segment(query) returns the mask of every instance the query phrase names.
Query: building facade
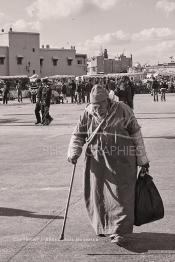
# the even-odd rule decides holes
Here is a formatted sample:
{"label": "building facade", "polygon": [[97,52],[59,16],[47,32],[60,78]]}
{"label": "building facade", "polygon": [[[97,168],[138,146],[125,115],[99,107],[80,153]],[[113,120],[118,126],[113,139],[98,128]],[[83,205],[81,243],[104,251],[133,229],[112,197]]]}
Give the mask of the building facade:
{"label": "building facade", "polygon": [[25,75],[30,76],[36,74],[41,77],[57,75],[76,75],[74,76],[85,75],[87,72],[87,54],[77,54],[74,46],[69,49],[63,49],[65,48],[58,49],[52,48],[48,45],[40,47],[40,33],[18,32],[9,31],[8,36],[9,42],[9,46],[0,46],[0,75],[6,76]]}
{"label": "building facade", "polygon": [[126,56],[122,54],[117,59],[113,59],[105,58],[104,55],[93,57],[88,61],[87,72],[88,75],[104,74],[119,73],[124,73],[128,72],[129,68],[132,67],[132,54],[131,57],[126,57]]}

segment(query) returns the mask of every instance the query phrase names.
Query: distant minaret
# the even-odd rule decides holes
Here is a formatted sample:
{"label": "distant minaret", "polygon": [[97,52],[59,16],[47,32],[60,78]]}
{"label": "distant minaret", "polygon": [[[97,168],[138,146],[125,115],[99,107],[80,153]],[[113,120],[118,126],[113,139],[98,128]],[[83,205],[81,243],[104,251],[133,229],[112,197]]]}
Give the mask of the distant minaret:
{"label": "distant minaret", "polygon": [[108,56],[107,49],[104,49],[104,55],[103,53],[104,57],[104,58],[108,58]]}

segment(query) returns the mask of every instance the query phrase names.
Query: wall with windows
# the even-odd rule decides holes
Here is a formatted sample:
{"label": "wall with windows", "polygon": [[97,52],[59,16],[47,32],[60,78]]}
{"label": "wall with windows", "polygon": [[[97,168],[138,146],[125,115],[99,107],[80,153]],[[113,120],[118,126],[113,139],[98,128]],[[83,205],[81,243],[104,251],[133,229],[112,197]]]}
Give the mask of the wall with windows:
{"label": "wall with windows", "polygon": [[9,65],[8,60],[8,47],[7,47],[3,46],[5,47],[0,47],[0,75],[1,75],[5,76],[8,75],[8,70],[9,72],[8,67],[8,63]]}
{"label": "wall with windows", "polygon": [[39,56],[40,58],[39,41],[39,33],[35,33],[15,32],[11,31],[10,33],[9,31],[9,75],[26,75],[30,76],[34,74],[40,74],[40,63]]}
{"label": "wall with windows", "polygon": [[41,77],[55,75],[81,75],[86,74],[87,64],[85,56],[82,55],[76,56],[76,52],[75,48],[67,49],[59,49],[45,48],[41,48],[40,51],[40,71]]}
{"label": "wall with windows", "polygon": [[88,65],[87,70],[88,75],[98,74],[102,73],[106,74],[111,73],[118,73],[127,72],[130,66],[131,68],[132,66],[132,54],[131,57],[127,57],[122,54],[118,59],[112,59],[104,58],[104,55],[93,57],[88,61]]}
{"label": "wall with windows", "polygon": [[76,54],[75,57],[75,67],[74,72],[75,70],[75,75],[79,76],[82,75],[86,75],[87,73],[87,55],[85,54]]}
{"label": "wall with windows", "polygon": [[9,47],[0,47],[0,75],[25,75],[30,76],[34,74],[37,74],[42,77],[56,75],[85,75],[87,72],[87,55],[83,54],[77,54],[74,45],[69,49],[55,49],[51,48],[47,45],[40,48],[40,33],[21,32],[17,32],[9,31],[8,35],[9,37]]}

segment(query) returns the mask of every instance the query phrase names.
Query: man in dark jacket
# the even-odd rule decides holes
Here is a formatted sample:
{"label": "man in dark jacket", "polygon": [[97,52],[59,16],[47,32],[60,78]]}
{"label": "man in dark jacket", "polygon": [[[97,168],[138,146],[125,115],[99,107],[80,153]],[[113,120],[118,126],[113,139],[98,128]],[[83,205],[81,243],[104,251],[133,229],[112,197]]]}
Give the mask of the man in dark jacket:
{"label": "man in dark jacket", "polygon": [[72,80],[72,82],[70,84],[70,89],[71,103],[75,103],[74,102],[76,103],[75,91],[76,91],[76,84],[74,80]]}
{"label": "man in dark jacket", "polygon": [[35,114],[37,122],[34,124],[37,125],[41,123],[41,119],[40,112],[41,110],[42,117],[43,119],[44,109],[44,108],[41,103],[42,97],[42,91],[43,87],[42,84],[41,79],[38,79],[37,82],[37,88],[38,86],[37,93],[37,99],[35,109]]}
{"label": "man in dark jacket", "polygon": [[3,92],[2,91],[3,99],[3,104],[7,104],[8,102],[8,101],[10,90],[8,83],[4,83]]}
{"label": "man in dark jacket", "polygon": [[49,113],[51,97],[52,92],[51,88],[47,79],[44,79],[43,82],[42,94],[41,99],[41,106],[43,109],[43,115],[42,124],[45,125],[49,125],[53,119],[50,115]]}
{"label": "man in dark jacket", "polygon": [[86,103],[90,103],[90,93],[92,89],[93,85],[91,81],[91,79],[89,79],[89,80],[85,85],[85,91],[86,99]]}
{"label": "man in dark jacket", "polygon": [[127,76],[123,76],[121,80],[120,80],[118,85],[117,86],[117,87],[114,92],[116,96],[117,95],[118,97],[120,102],[121,101],[122,101],[133,109],[133,93],[129,77]]}
{"label": "man in dark jacket", "polygon": [[153,79],[151,89],[152,87],[153,92],[153,96],[154,100],[153,99],[154,103],[156,100],[158,103],[158,98],[159,84],[155,77],[151,78]]}

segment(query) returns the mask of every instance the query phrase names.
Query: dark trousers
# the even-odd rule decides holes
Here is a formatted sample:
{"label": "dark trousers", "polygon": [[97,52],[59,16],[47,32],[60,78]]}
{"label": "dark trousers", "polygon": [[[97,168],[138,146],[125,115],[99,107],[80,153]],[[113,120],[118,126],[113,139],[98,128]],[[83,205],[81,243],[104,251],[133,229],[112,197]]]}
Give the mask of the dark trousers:
{"label": "dark trousers", "polygon": [[161,91],[161,101],[166,101],[165,95],[166,91]]}
{"label": "dark trousers", "polygon": [[50,105],[51,104],[46,104],[42,105],[43,107],[43,116],[42,123],[46,125],[48,125],[51,121],[52,120],[53,120],[49,113]]}
{"label": "dark trousers", "polygon": [[18,94],[18,102],[22,102],[22,92],[21,92],[19,93]]}
{"label": "dark trousers", "polygon": [[9,96],[5,95],[3,97],[3,104],[7,104],[8,102],[8,97]]}
{"label": "dark trousers", "polygon": [[72,92],[71,95],[71,103],[75,103],[76,101],[75,92]]}
{"label": "dark trousers", "polygon": [[153,93],[154,101],[158,101],[158,91],[154,89],[153,88]]}
{"label": "dark trousers", "polygon": [[90,93],[87,93],[86,96],[86,103],[90,103]]}
{"label": "dark trousers", "polygon": [[33,94],[31,97],[31,101],[32,103],[36,103],[36,95]]}
{"label": "dark trousers", "polygon": [[81,97],[82,103],[85,103],[85,94],[83,93],[82,92]]}
{"label": "dark trousers", "polygon": [[[35,108],[35,114],[37,122],[39,123],[43,122],[44,108],[44,106],[39,102],[37,102]],[[41,120],[41,116],[42,114],[42,122]],[[41,115],[40,116],[40,112],[41,110]]]}

